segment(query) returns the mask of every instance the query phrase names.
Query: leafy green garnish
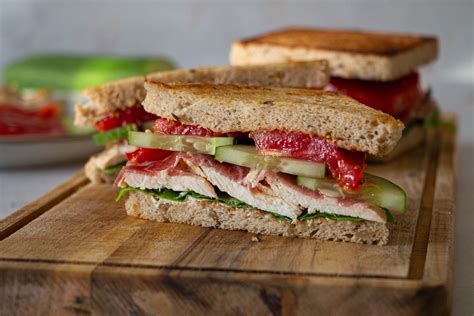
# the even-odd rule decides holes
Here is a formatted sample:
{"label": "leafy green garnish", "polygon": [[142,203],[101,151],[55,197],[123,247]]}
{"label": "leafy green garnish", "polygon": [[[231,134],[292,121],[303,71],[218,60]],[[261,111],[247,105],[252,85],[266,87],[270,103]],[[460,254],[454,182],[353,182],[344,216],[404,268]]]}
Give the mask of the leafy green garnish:
{"label": "leafy green garnish", "polygon": [[274,213],[271,213],[272,217],[278,220],[283,221],[291,221],[293,220],[289,217],[282,215]]}
{"label": "leafy green garnish", "polygon": [[[365,221],[364,219],[357,217],[355,217],[340,215],[333,214],[321,212],[317,212],[315,213],[310,213],[312,214],[305,213],[299,216],[297,220],[309,220],[317,218],[324,218],[335,221]],[[284,216],[277,214],[272,213],[272,215],[275,219],[283,221],[292,221],[291,217]]]}
{"label": "leafy green garnish", "polygon": [[403,134],[407,134],[412,128],[417,127],[424,127],[425,123],[425,119],[421,118],[414,118],[405,123],[405,127],[403,131]]}
{"label": "leafy green garnish", "polygon": [[144,190],[128,186],[129,187],[122,188],[117,196],[116,201],[117,202],[127,193],[131,191],[138,191],[154,197],[158,199],[163,199],[176,202],[185,202],[191,197],[197,199],[213,200],[213,198],[193,192],[189,191],[190,192],[177,192],[170,189],[152,190]]}
{"label": "leafy green garnish", "polygon": [[128,192],[133,191],[142,191],[143,193],[147,193],[146,191],[138,189],[133,187],[128,186],[123,188],[119,191],[119,192],[115,200],[115,202],[119,202]]}
{"label": "leafy green garnish", "polygon": [[436,127],[440,126],[441,120],[441,116],[439,111],[438,108],[435,107],[433,111],[432,111],[424,118],[423,123],[423,127],[427,129],[434,128],[438,128]]}
{"label": "leafy green garnish", "polygon": [[333,214],[321,212],[315,212],[317,213],[308,214],[308,213],[300,215],[297,220],[307,220],[317,218],[324,218],[335,221],[365,221],[364,219],[357,217]]}
{"label": "leafy green garnish", "polygon": [[426,129],[434,129],[439,127],[452,132],[456,131],[456,124],[451,121],[443,119],[438,109],[436,109],[431,112],[424,118],[414,118],[405,123],[405,129],[403,130],[403,134],[409,133],[407,132],[416,126],[422,127]]}
{"label": "leafy green garnish", "polygon": [[387,218],[387,222],[394,223],[396,223],[396,221],[392,214],[388,209],[384,208],[382,208],[386,213]]}
{"label": "leafy green garnish", "polygon": [[111,175],[116,174],[126,165],[127,161],[123,161],[108,167],[102,170],[105,174],[107,174]]}
{"label": "leafy green garnish", "polygon": [[[148,195],[150,195],[158,199],[163,199],[176,202],[186,202],[190,197],[195,199],[216,201],[234,208],[240,208],[255,209],[254,207],[244,202],[232,197],[226,193],[217,190],[218,197],[217,199],[193,192],[178,192],[170,189],[152,190],[144,190],[128,186],[129,187],[122,188],[118,194],[116,201],[117,202],[127,193],[131,191],[138,191]],[[306,213],[299,216],[297,220],[308,220],[316,218],[324,218],[335,221],[356,221],[354,222],[365,221],[361,218],[320,212],[316,213],[310,214]],[[282,221],[294,221],[290,217],[268,212],[276,219]],[[387,214],[387,222],[395,222],[393,216],[388,210],[384,209]]]}
{"label": "leafy green garnish", "polygon": [[218,192],[218,201],[229,206],[237,208],[248,208],[253,209],[254,207],[229,195],[226,193],[222,192]]}
{"label": "leafy green garnish", "polygon": [[437,107],[435,107],[435,109],[426,116],[423,123],[423,127],[427,129],[440,127],[449,131],[455,132],[454,131],[456,130],[456,126],[454,122],[447,120],[443,119],[441,115],[441,113]]}
{"label": "leafy green garnish", "polygon": [[129,131],[136,131],[138,127],[134,124],[130,124],[120,127],[119,127],[102,132],[95,133],[92,137],[96,145],[102,145],[108,142],[110,142],[118,140],[126,139]]}
{"label": "leafy green garnish", "polygon": [[[308,220],[316,218],[324,218],[335,221],[355,221],[353,222],[365,221],[365,219],[349,216],[333,214],[322,212],[317,212],[311,214],[305,213],[299,216],[297,220]],[[272,212],[272,216],[276,219],[282,221],[291,221],[293,220],[289,217],[273,213]],[[395,219],[388,209],[382,208],[386,212],[387,216],[387,221],[395,224]]]}
{"label": "leafy green garnish", "polygon": [[[422,127],[426,129],[436,128],[440,126],[442,122],[440,112],[438,108],[434,105],[434,109],[424,117],[416,117],[411,119],[405,123],[405,128],[402,132],[405,134],[414,127],[418,126]],[[425,101],[423,101],[427,103],[431,96],[431,89],[429,89],[425,95]]]}
{"label": "leafy green garnish", "polygon": [[152,195],[157,198],[162,199],[178,202],[184,202],[187,200],[191,193],[189,192],[178,192],[168,189],[163,189],[159,190],[154,190],[150,192],[150,195]]}
{"label": "leafy green garnish", "polygon": [[190,197],[195,199],[206,200],[210,200],[217,201],[223,204],[236,208],[247,208],[252,209],[255,208],[223,192],[217,191],[218,197],[217,199],[190,191],[186,192],[177,192],[170,189],[152,190],[144,190],[136,188],[130,187],[124,187],[119,193],[117,197],[116,201],[119,201],[127,192],[132,191],[139,191],[146,194],[150,195],[158,199],[163,199],[172,201],[177,202],[186,202]]}
{"label": "leafy green garnish", "polygon": [[444,129],[445,129],[451,132],[455,132],[456,130],[456,124],[454,122],[447,120],[445,120],[441,119],[440,126]]}

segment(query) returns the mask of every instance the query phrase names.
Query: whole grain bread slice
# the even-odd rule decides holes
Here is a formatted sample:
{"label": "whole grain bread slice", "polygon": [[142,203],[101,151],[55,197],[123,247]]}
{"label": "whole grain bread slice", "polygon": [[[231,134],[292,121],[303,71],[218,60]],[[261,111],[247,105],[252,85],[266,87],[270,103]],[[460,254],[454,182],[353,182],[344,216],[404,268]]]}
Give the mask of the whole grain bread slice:
{"label": "whole grain bread slice", "polygon": [[151,196],[140,192],[131,192],[125,204],[126,210],[128,215],[158,222],[169,222],[231,230],[241,230],[264,235],[277,235],[291,237],[310,238],[328,241],[328,240],[369,244],[384,245],[388,242],[389,230],[385,224],[367,221],[360,222],[344,221],[333,221],[322,218],[293,222],[281,221],[276,219],[270,214],[255,210],[249,209],[233,208],[217,202],[198,200],[193,200],[186,202],[171,202],[163,200],[158,200]]}
{"label": "whole grain bread slice", "polygon": [[324,59],[329,61],[331,75],[346,78],[383,81],[395,80],[413,71],[418,67],[436,59],[438,52],[437,37],[414,35],[363,31],[307,28],[287,28],[258,36],[253,38],[235,41],[232,45],[230,55],[230,62],[234,65],[246,65],[273,62],[298,61],[305,60]]}
{"label": "whole grain bread slice", "polygon": [[389,115],[366,106],[349,97],[337,93],[320,91],[312,89],[245,87],[230,85],[196,84],[169,84],[146,81],[145,86],[147,94],[143,103],[145,110],[156,115],[172,119],[179,119],[182,123],[201,126],[220,133],[237,132],[249,132],[259,130],[279,130],[303,132],[317,135],[331,140],[339,147],[351,150],[366,152],[378,156],[384,155],[391,151],[400,139],[404,124]]}
{"label": "whole grain bread slice", "polygon": [[317,59],[317,61],[282,63],[275,63],[258,65],[238,66],[226,66],[206,67],[191,69],[182,69],[151,74],[144,77],[135,77],[96,86],[83,91],[83,95],[89,99],[89,103],[85,105],[76,105],[76,125],[91,125],[97,116],[107,114],[123,108],[134,106],[141,103],[145,96],[145,90],[143,86],[145,79],[159,82],[204,83],[224,84],[229,83],[247,86],[291,87],[310,88],[321,88],[328,83],[329,78],[327,61]]}

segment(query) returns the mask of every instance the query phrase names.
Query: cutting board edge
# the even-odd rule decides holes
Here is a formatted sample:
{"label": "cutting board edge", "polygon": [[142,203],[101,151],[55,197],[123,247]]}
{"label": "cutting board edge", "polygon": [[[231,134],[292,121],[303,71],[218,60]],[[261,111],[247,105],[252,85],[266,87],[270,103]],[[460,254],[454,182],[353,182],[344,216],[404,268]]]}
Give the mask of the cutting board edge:
{"label": "cutting board edge", "polygon": [[0,221],[0,241],[15,233],[17,231],[28,224],[35,219],[76,192],[89,183],[89,181],[86,177],[84,171],[80,170],[73,175],[67,180],[38,198],[24,206]]}
{"label": "cutting board edge", "polygon": [[[343,311],[363,311],[367,309],[367,303],[371,302],[370,308],[391,315],[401,307],[410,311],[422,310],[437,313],[450,310],[449,291],[445,284],[427,284],[422,280],[312,276],[295,276],[261,273],[210,271],[200,271],[184,269],[154,269],[71,263],[55,265],[48,263],[0,261],[0,296],[14,298],[16,304],[5,304],[3,312],[31,312],[32,305],[47,313],[58,312],[91,313],[111,313],[134,309],[152,310],[163,303],[170,308],[187,306],[189,312],[203,312],[208,308],[210,314],[232,310],[224,301],[232,299],[243,303],[239,308],[249,311],[255,308],[260,312],[274,313],[279,310],[296,309],[299,313],[306,314],[315,308],[343,308]],[[222,297],[217,303],[213,299],[219,292]],[[50,300],[48,304],[42,304],[46,296]],[[309,299],[318,297],[317,302]],[[31,282],[33,276],[36,282]]]}

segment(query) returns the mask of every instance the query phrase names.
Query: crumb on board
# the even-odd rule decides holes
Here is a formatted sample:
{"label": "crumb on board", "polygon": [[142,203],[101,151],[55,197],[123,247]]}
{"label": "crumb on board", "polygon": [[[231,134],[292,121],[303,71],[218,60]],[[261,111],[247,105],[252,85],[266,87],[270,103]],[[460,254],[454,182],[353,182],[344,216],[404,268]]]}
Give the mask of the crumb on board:
{"label": "crumb on board", "polygon": [[252,236],[251,240],[254,242],[259,242],[260,241],[258,237],[254,236]]}

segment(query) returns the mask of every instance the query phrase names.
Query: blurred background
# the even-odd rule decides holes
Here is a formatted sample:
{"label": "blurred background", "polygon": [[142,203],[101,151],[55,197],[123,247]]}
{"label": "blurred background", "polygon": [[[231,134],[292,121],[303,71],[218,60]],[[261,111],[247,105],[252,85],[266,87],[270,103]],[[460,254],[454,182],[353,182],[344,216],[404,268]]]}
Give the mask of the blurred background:
{"label": "blurred background", "polygon": [[[36,53],[55,52],[93,54],[113,54],[127,56],[166,56],[182,67],[227,64],[230,44],[232,40],[250,36],[285,26],[309,26],[370,29],[382,31],[393,31],[437,35],[440,41],[440,55],[438,61],[421,70],[423,79],[433,90],[433,94],[444,112],[455,112],[459,117],[459,172],[454,305],[456,315],[473,315],[474,277],[471,270],[474,265],[474,253],[471,245],[474,219],[472,210],[473,198],[474,121],[474,34],[474,1],[425,1],[421,0],[403,1],[362,0],[308,1],[229,1],[183,0],[171,1],[45,0],[0,0],[0,69],[13,60]],[[37,181],[37,195],[47,191],[70,175],[71,166],[55,166],[46,170],[37,170],[38,177],[32,179],[30,170],[14,170],[14,178],[26,181]],[[9,185],[11,173],[4,171],[0,175],[1,192],[0,199],[6,201],[7,196],[18,194],[18,188]],[[0,218],[32,199],[29,195],[1,203]],[[45,178],[40,175],[53,172],[58,176],[54,178]]]}

